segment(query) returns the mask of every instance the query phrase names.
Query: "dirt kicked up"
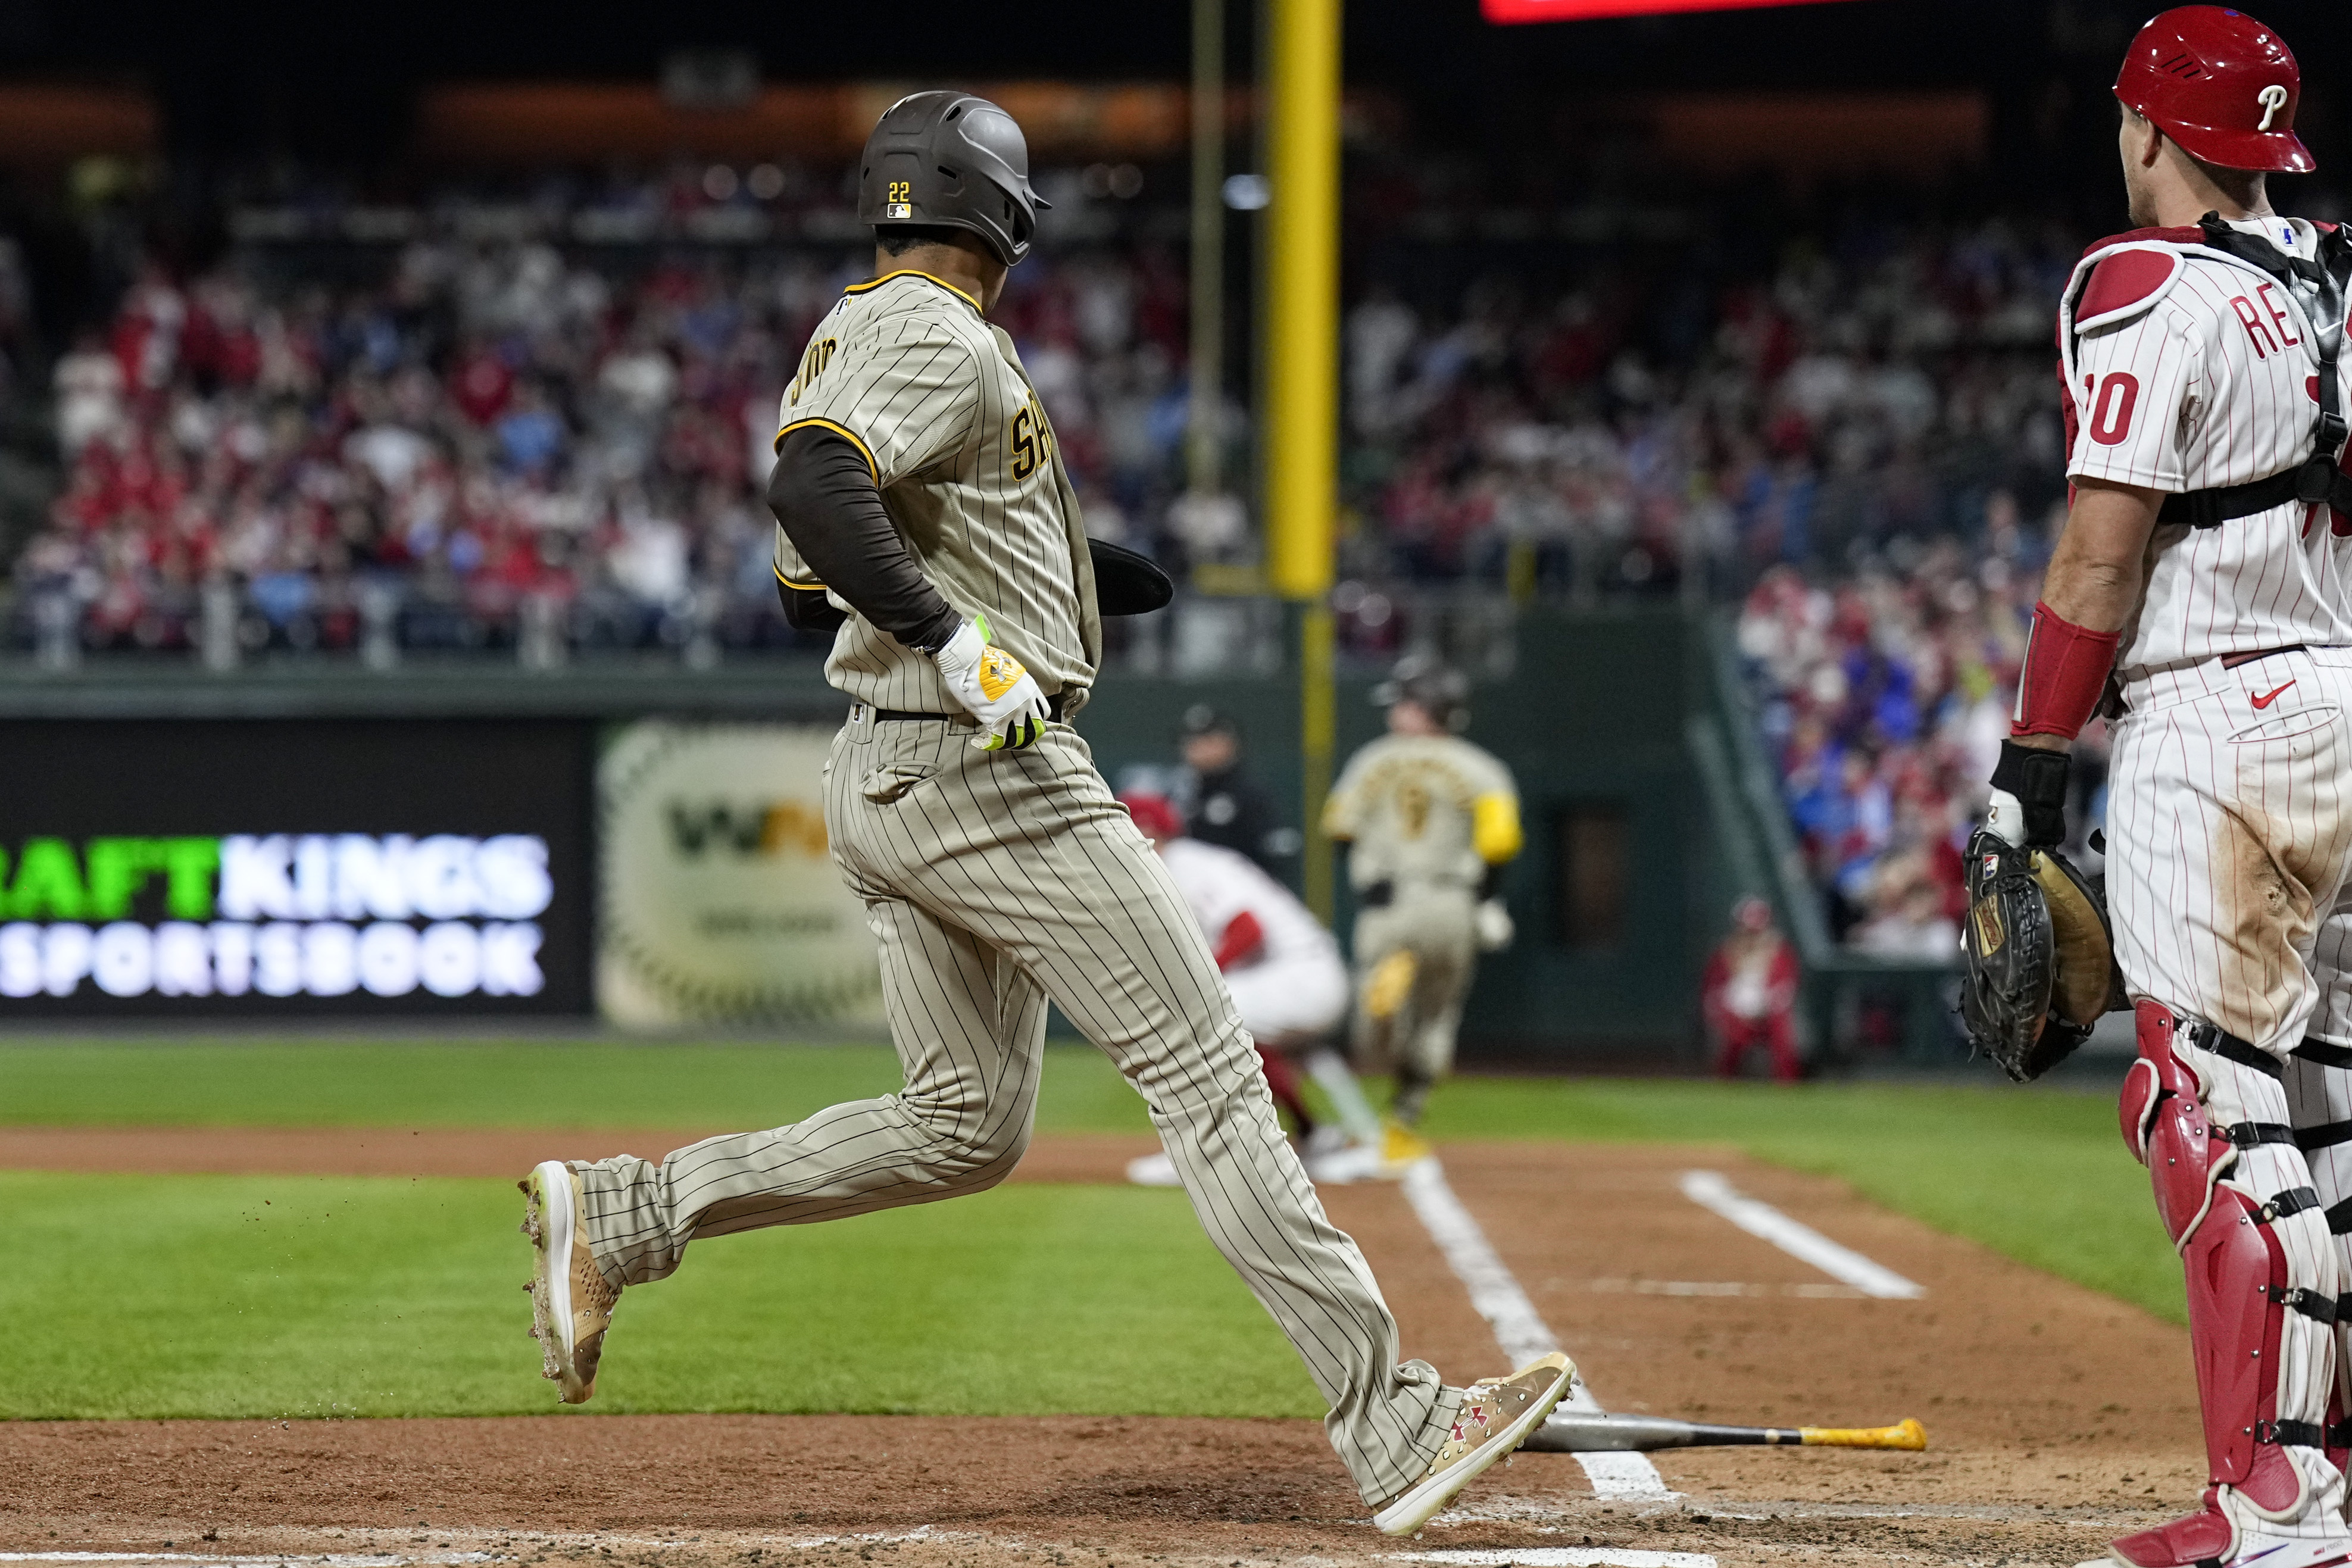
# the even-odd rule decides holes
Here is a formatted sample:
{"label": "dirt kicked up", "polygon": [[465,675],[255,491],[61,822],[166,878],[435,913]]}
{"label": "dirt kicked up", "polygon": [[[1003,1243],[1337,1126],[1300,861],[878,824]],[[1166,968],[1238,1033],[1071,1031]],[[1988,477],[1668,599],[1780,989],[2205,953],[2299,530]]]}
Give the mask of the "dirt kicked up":
{"label": "dirt kicked up", "polygon": [[[1654,1456],[1671,1498],[1600,1498],[1572,1456],[1527,1454],[1480,1480],[1417,1541],[1394,1542],[1373,1532],[1313,1422],[1174,1419],[572,1415],[469,1421],[28,1423],[0,1425],[0,1562],[126,1553],[165,1561],[299,1556],[350,1564],[460,1561],[953,1564],[1425,1561],[1470,1567],[1853,1563],[2069,1564],[2100,1555],[2108,1538],[2191,1508],[2203,1475],[2184,1334],[2142,1313],[1864,1204],[1843,1188],[1706,1147],[1501,1145],[1445,1148],[1446,1177],[1608,1408],[1723,1422],[1873,1426],[1916,1415],[1931,1434],[1924,1455],[1769,1449],[1684,1450]],[[449,1149],[384,1134],[401,1151],[352,1155],[356,1135],[44,1132],[0,1132],[0,1164],[52,1168],[351,1171],[357,1157],[374,1173],[506,1173],[517,1138],[533,1157],[616,1146],[608,1132],[573,1151],[546,1134],[445,1134]],[[1332,1216],[1363,1243],[1415,1353],[1460,1377],[1502,1366],[1494,1334],[1398,1188],[1326,1188]],[[1724,1172],[1739,1189],[1927,1288],[1916,1300],[1867,1298],[1683,1197],[1677,1180],[1694,1167]],[[1114,1179],[1132,1140],[1042,1140],[1023,1174],[1066,1181]],[[291,1139],[310,1139],[314,1159],[289,1165]]]}

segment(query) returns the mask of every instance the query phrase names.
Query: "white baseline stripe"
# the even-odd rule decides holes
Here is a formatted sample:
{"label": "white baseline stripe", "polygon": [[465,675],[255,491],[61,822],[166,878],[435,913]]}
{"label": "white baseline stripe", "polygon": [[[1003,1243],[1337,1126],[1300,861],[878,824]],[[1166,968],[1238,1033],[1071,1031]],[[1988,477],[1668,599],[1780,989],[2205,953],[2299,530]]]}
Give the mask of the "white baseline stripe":
{"label": "white baseline stripe", "polygon": [[[1562,1347],[1492,1247],[1481,1226],[1453,1192],[1436,1159],[1418,1162],[1407,1173],[1402,1185],[1418,1217],[1466,1289],[1475,1309],[1489,1322],[1500,1348],[1516,1368]],[[1663,1500],[1674,1497],[1648,1457],[1639,1453],[1580,1453],[1574,1456],[1586,1472],[1597,1496],[1610,1500]],[[1563,1405],[1587,1413],[1604,1413],[1579,1373]]]}
{"label": "white baseline stripe", "polygon": [[1448,1550],[1391,1554],[1392,1560],[1452,1564],[1458,1568],[1717,1568],[1714,1556],[1686,1552],[1608,1548],[1535,1548],[1510,1551]]}
{"label": "white baseline stripe", "polygon": [[1874,1298],[1916,1300],[1927,1294],[1923,1287],[1820,1234],[1764,1202],[1740,1194],[1720,1173],[1691,1170],[1681,1176],[1680,1189],[1686,1197],[1746,1231]]}

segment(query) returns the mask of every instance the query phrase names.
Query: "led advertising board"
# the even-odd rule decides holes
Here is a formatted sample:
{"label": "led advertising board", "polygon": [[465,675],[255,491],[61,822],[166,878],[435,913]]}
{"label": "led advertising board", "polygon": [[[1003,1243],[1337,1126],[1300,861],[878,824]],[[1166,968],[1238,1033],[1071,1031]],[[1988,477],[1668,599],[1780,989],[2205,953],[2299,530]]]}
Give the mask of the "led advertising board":
{"label": "led advertising board", "polygon": [[1482,14],[1488,22],[1506,24],[1579,20],[1831,3],[1838,0],[1482,0]]}
{"label": "led advertising board", "polygon": [[243,1016],[395,1014],[586,1013],[591,1007],[593,730],[569,721],[73,721],[0,723],[0,1016]]}

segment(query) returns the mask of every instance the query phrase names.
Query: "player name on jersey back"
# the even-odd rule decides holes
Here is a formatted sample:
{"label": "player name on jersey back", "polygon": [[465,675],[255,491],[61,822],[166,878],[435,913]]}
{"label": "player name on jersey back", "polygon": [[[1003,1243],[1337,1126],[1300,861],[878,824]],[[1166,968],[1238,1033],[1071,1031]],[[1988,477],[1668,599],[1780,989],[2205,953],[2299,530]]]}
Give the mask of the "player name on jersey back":
{"label": "player name on jersey back", "polygon": [[[986,614],[995,641],[1019,658],[1047,693],[1064,693],[1066,715],[1081,706],[1100,661],[1101,635],[1080,509],[1048,420],[1007,334],[987,322],[969,295],[929,275],[908,269],[849,289],[815,329],[781,406],[779,436],[807,426],[831,430],[856,444],[917,565],[959,612]],[[830,682],[851,696],[882,709],[950,714],[962,712],[931,660],[854,614],[837,634],[826,668]],[[797,587],[819,585],[780,524],[774,559],[778,577]]]}
{"label": "player name on jersey back", "polygon": [[[2068,476],[2178,493],[2246,484],[2294,468],[2310,455],[2318,401],[2314,324],[2287,288],[2256,267],[2206,247],[2131,237],[2093,248],[2068,289],[2072,318],[2062,323],[2063,366],[2074,418]],[[2352,644],[2346,571],[2352,562],[2352,519],[2293,501],[2213,527],[2158,526],[2142,602],[2116,662],[2126,679],[2203,658],[2291,646]],[[2231,225],[2294,256],[2314,258],[2318,237],[2305,220],[2271,217]]]}

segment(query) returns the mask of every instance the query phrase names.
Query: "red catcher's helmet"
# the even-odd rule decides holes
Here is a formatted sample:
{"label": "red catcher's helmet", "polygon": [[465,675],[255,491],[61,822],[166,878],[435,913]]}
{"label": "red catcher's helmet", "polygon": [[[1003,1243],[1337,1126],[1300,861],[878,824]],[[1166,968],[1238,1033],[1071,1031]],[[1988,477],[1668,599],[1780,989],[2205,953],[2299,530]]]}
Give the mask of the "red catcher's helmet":
{"label": "red catcher's helmet", "polygon": [[1148,837],[1157,839],[1180,837],[1183,835],[1182,818],[1167,796],[1152,792],[1130,790],[1117,795],[1118,802],[1127,807],[1137,827]]}
{"label": "red catcher's helmet", "polygon": [[2293,129],[2300,95],[2300,73],[2294,57],[2276,33],[2241,11],[2200,4],[2170,9],[2149,20],[2132,41],[2114,89],[2120,101],[2151,121],[2192,156],[2212,165],[2244,171],[2308,173],[2316,163]]}

